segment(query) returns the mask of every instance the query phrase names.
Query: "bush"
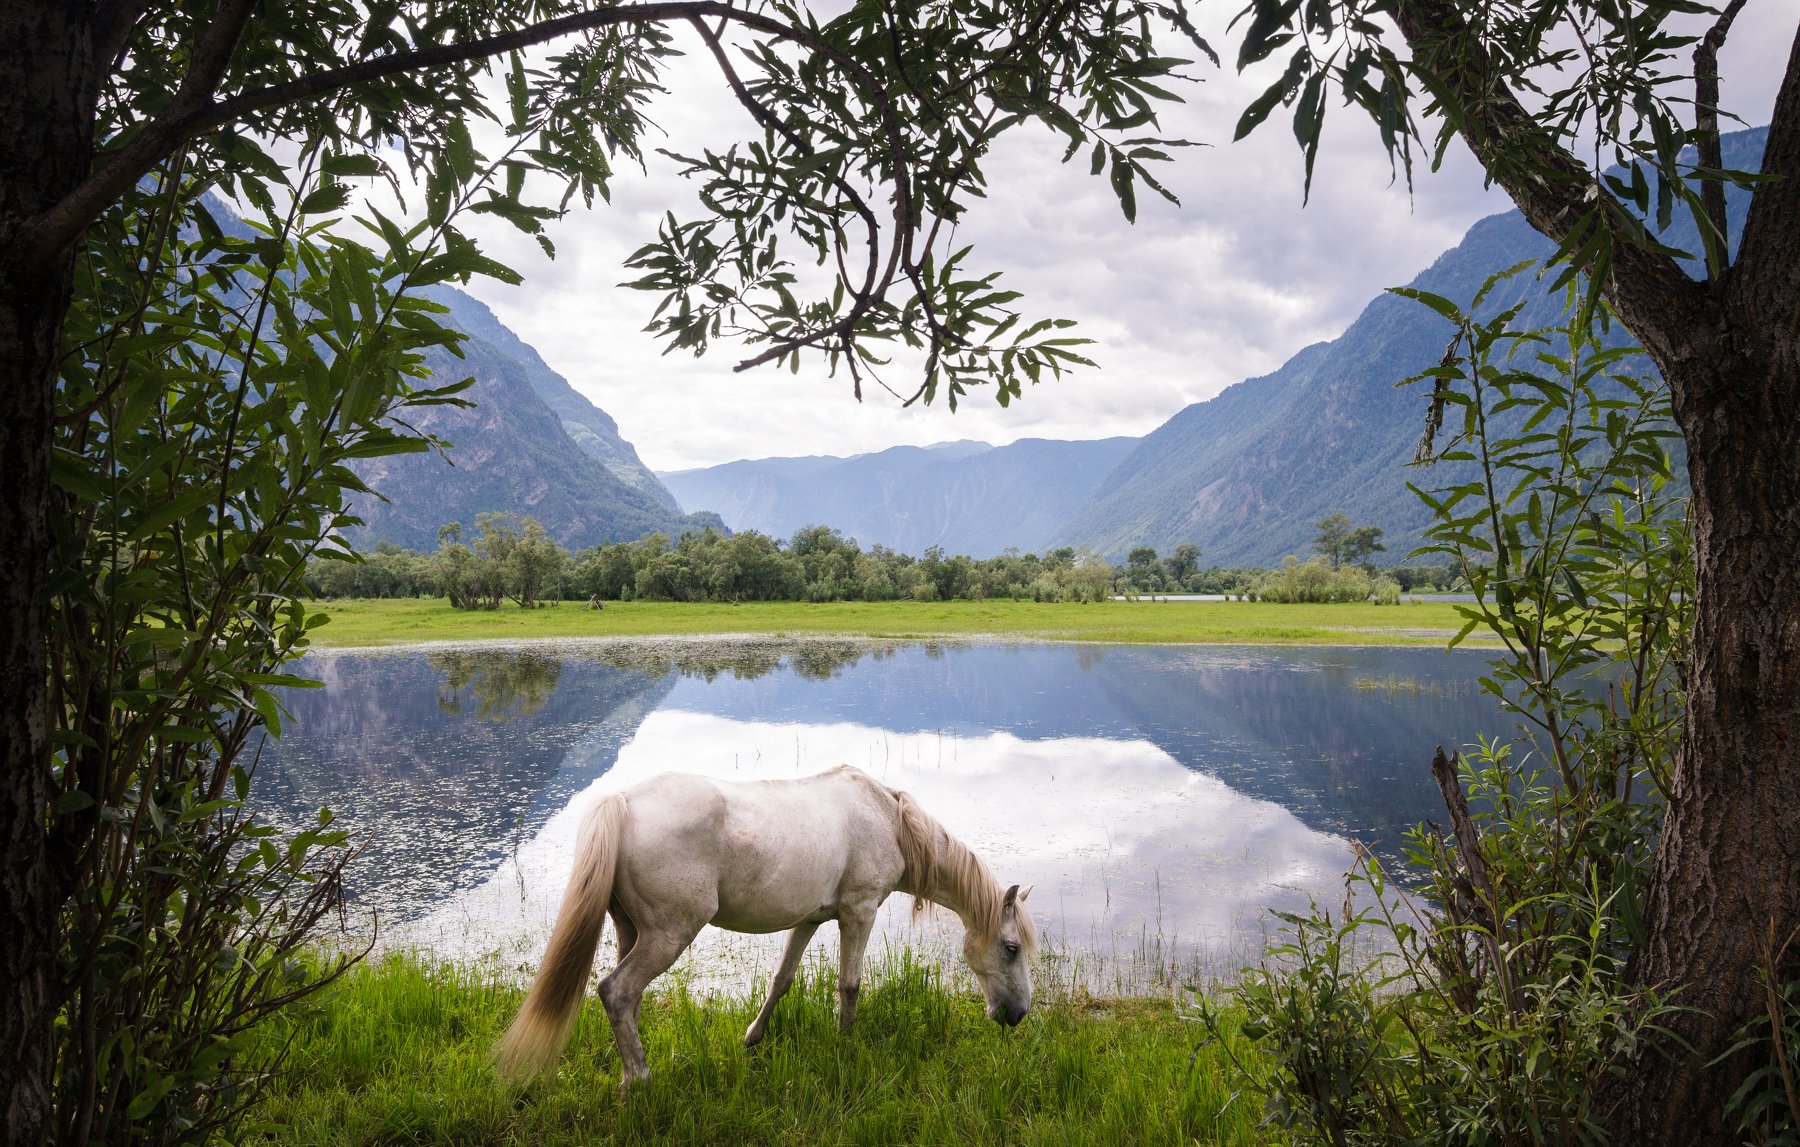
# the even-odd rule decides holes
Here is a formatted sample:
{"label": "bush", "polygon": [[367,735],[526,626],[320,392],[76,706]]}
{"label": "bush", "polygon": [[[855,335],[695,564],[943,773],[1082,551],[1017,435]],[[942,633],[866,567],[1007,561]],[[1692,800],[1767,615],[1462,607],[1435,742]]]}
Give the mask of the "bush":
{"label": "bush", "polygon": [[1334,569],[1320,556],[1304,562],[1290,555],[1279,569],[1266,572],[1249,589],[1250,596],[1257,600],[1281,603],[1327,603],[1367,601],[1374,587],[1369,574],[1360,568],[1351,566]]}

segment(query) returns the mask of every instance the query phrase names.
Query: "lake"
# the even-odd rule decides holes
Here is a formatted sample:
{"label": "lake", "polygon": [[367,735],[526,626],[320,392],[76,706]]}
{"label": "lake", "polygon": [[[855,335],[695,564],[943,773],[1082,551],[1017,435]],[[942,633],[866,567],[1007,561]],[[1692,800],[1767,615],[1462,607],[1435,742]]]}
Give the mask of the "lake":
{"label": "lake", "polygon": [[[1433,751],[1511,729],[1512,721],[1476,684],[1484,653],[1410,648],[1316,648],[670,639],[652,642],[560,642],[505,648],[467,646],[311,654],[297,668],[325,687],[286,694],[292,717],[282,738],[265,744],[255,781],[259,809],[281,823],[310,823],[321,804],[367,845],[345,878],[354,918],[391,942],[516,970],[534,963],[561,895],[579,817],[598,795],[668,769],[734,778],[793,777],[849,763],[910,792],[1008,882],[1034,886],[1030,902],[1050,952],[1068,978],[1097,990],[1149,990],[1226,971],[1254,957],[1273,930],[1270,912],[1341,901],[1354,839],[1391,859],[1407,826],[1443,815],[1428,766]],[[693,982],[741,990],[774,961],[780,938],[735,938],[708,929],[683,969]],[[961,933],[944,912],[914,920],[898,895],[885,908],[875,954],[885,942],[944,952]],[[814,949],[835,953],[835,930],[826,927]]]}

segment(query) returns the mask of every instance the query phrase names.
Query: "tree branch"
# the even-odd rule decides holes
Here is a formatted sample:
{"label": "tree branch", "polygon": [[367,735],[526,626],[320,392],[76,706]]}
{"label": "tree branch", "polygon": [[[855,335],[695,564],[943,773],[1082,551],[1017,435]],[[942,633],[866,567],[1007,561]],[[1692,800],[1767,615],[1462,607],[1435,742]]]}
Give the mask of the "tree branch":
{"label": "tree branch", "polygon": [[[1760,169],[1769,180],[1756,185],[1742,233],[1739,255],[1730,286],[1734,307],[1741,302],[1758,323],[1781,324],[1791,336],[1800,325],[1800,314],[1795,313],[1791,302],[1800,292],[1800,266],[1792,257],[1792,235],[1800,223],[1800,29],[1797,29],[1785,76],[1778,91]],[[1787,300],[1785,310],[1779,300]]]}
{"label": "tree branch", "polygon": [[[1492,178],[1506,190],[1532,226],[1561,245],[1576,224],[1612,200],[1595,173],[1563,147],[1522,105],[1489,53],[1454,4],[1446,0],[1406,0],[1395,8],[1395,19],[1416,60],[1415,74],[1435,76],[1439,102],[1453,104],[1458,132]],[[1700,288],[1671,257],[1640,246],[1604,213],[1597,223],[1613,234],[1613,271],[1601,288],[1628,326],[1653,357],[1666,362],[1687,333],[1700,325],[1709,306]],[[1609,204],[1624,213],[1622,204]]]}
{"label": "tree branch", "polygon": [[[859,72],[860,67],[809,32],[758,13],[742,10],[723,0],[680,0],[607,6],[552,19],[466,43],[430,46],[363,60],[220,100],[212,98],[233,53],[216,50],[228,33],[232,50],[254,5],[253,0],[228,0],[197,50],[194,62],[169,108],[106,157],[85,180],[53,207],[22,225],[17,249],[38,266],[63,253],[111,202],[179,146],[200,135],[260,112],[336,93],[350,87],[403,74],[453,66],[540,44],[568,35],[619,25],[673,22],[712,16],[807,47]],[[882,101],[883,120],[892,121],[891,104]],[[910,202],[909,187],[898,198]]]}
{"label": "tree branch", "polygon": [[[1700,166],[1715,172],[1723,167],[1720,139],[1718,109],[1720,94],[1717,56],[1737,15],[1745,5],[1746,0],[1731,1],[1697,46],[1694,53],[1694,67],[1697,149]],[[1702,177],[1701,192],[1704,216],[1702,238],[1706,248],[1708,275],[1715,280],[1722,277],[1729,265],[1730,254],[1724,185],[1716,178]]]}

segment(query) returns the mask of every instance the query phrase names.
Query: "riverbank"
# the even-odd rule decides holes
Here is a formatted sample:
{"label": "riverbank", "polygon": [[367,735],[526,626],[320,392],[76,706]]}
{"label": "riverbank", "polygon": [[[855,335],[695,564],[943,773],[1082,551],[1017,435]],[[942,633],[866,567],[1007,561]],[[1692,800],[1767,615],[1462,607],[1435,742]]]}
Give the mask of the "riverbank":
{"label": "riverbank", "polygon": [[934,970],[905,958],[868,976],[852,1033],[837,1032],[835,982],[828,970],[808,975],[781,1001],[765,1042],[749,1051],[740,1042],[757,1000],[697,998],[665,980],[646,1000],[642,1027],[654,1080],[621,1099],[610,1028],[591,994],[555,1076],[522,1091],[502,1083],[489,1066],[488,1050],[517,1008],[521,993],[478,969],[392,955],[351,972],[272,1039],[292,1039],[288,1058],[261,1110],[268,1144],[458,1143],[471,1144],[679,1143],[684,1144],[1252,1144],[1261,1112],[1241,1095],[1226,1050],[1245,1060],[1250,1048],[1234,1031],[1227,1050],[1164,1000],[1102,1000],[1041,989],[1034,1011],[1018,1028],[1004,1031],[984,1016],[977,994],[944,988]]}
{"label": "riverbank", "polygon": [[1464,623],[1452,603],[1413,602],[1396,605],[1348,604],[1294,605],[1235,601],[1108,601],[1090,604],[1017,602],[867,602],[714,604],[710,603],[610,602],[597,611],[572,602],[525,611],[509,604],[496,611],[457,611],[441,599],[419,600],[343,600],[313,604],[331,620],[315,632],[314,644],[321,647],[362,647],[444,641],[739,634],[778,636],[831,635],[907,639],[966,637],[1117,643],[1442,646]]}

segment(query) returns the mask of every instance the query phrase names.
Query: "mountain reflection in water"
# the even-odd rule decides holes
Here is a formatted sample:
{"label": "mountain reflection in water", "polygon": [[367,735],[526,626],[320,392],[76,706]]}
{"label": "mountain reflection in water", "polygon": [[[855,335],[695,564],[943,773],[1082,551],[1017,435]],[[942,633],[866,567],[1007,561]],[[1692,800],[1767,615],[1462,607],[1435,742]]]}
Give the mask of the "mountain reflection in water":
{"label": "mountain reflection in water", "polygon": [[[578,818],[596,796],[668,769],[744,778],[803,775],[848,762],[912,793],[1008,881],[1037,885],[1030,901],[1041,927],[1067,957],[1102,962],[1130,955],[1218,964],[1254,954],[1268,929],[1268,911],[1338,900],[1354,837],[1391,856],[1405,826],[1440,814],[1426,764],[1435,745],[1455,746],[1511,727],[1494,700],[1472,688],[1482,655],[1411,649],[1310,649],[993,644],[901,645],[838,641],[719,643],[677,641],[314,655],[299,667],[327,687],[291,693],[288,732],[265,749],[256,788],[266,815],[299,823],[327,804],[354,833],[375,836],[346,879],[349,895],[406,939],[452,955],[500,953],[507,962],[534,962],[564,886]],[[739,987],[775,956],[779,941],[734,941],[708,932],[699,959]],[[901,897],[884,912],[883,932],[918,944]],[[953,942],[956,928],[928,922],[930,943]]]}

